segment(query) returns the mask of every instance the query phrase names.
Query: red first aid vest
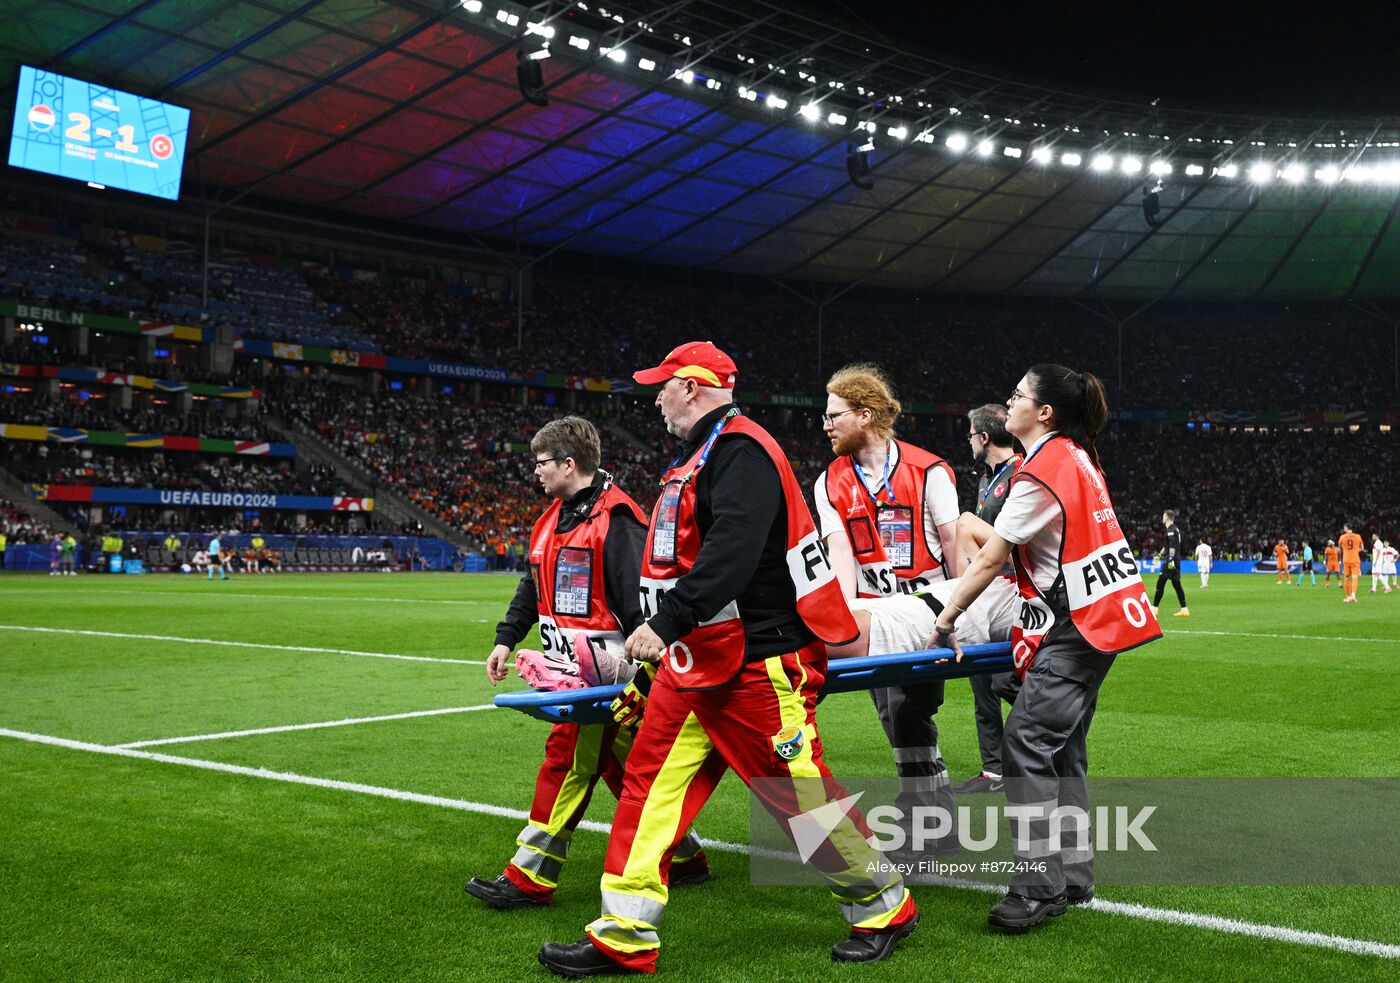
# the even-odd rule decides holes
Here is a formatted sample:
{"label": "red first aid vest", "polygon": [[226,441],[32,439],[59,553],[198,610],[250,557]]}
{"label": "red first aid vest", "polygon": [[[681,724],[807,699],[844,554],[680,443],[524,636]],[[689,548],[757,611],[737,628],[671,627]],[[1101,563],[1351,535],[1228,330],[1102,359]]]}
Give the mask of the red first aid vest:
{"label": "red first aid vest", "polygon": [[1124,538],[1103,478],[1083,449],[1067,436],[1057,435],[1044,442],[1023,464],[1011,482],[1035,481],[1055,497],[1065,519],[1056,577],[1048,594],[1042,594],[1034,583],[1031,554],[1026,544],[1015,547],[1013,558],[1022,605],[1012,631],[1012,653],[1017,677],[1023,679],[1042,643],[1072,632],[1104,655],[1121,652],[1161,637],[1162,632],[1141,579],[1133,551]]}
{"label": "red first aid vest", "polygon": [[607,605],[603,572],[603,550],[614,509],[628,509],[638,523],[645,524],[645,515],[633,499],[607,479],[587,519],[565,533],[556,532],[562,501],[555,499],[535,523],[530,538],[530,568],[536,591],[541,645],[546,654],[571,655],[571,639],[581,629],[616,654],[621,656],[625,629]]}
{"label": "red first aid vest", "polygon": [[891,469],[887,489],[881,491],[882,501],[873,500],[849,455],[840,457],[828,467],[825,478],[827,498],[843,523],[859,568],[858,589],[859,597],[882,597],[914,592],[945,578],[939,544],[928,542],[925,520],[927,473],[940,467],[957,487],[952,467],[937,455],[897,439],[898,463]]}
{"label": "red first aid vest", "polygon": [[[760,445],[772,460],[779,476],[785,502],[787,568],[795,590],[797,612],[810,630],[822,640],[835,646],[855,639],[859,633],[788,460],[776,442],[762,427],[740,414],[728,419],[716,440],[747,436]],[[642,607],[648,618],[657,610],[661,597],[692,569],[700,553],[701,538],[695,515],[696,495],[695,481],[706,449],[702,447],[686,461],[668,470],[648,529],[641,570]],[[667,647],[662,658],[663,665],[676,674],[677,690],[709,689],[727,684],[742,670],[747,639],[736,599],[730,601],[716,614]],[[735,583],[736,594],[745,586]]]}

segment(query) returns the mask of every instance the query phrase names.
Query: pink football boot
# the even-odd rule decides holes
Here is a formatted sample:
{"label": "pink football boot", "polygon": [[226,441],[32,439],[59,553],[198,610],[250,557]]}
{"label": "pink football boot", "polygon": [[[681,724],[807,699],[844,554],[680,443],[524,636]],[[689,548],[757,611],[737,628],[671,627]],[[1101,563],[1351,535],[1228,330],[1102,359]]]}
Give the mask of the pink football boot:
{"label": "pink football boot", "polygon": [[516,654],[516,668],[522,678],[534,689],[546,691],[557,691],[583,688],[585,684],[579,676],[577,667],[565,658],[549,656],[539,651],[521,649]]}

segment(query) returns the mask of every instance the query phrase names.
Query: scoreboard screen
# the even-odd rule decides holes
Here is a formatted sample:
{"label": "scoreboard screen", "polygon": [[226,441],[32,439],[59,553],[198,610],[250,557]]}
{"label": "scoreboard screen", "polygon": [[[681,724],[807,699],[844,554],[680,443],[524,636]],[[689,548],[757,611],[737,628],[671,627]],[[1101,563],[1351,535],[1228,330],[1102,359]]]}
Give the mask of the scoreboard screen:
{"label": "scoreboard screen", "polygon": [[9,154],[10,165],[86,182],[95,186],[117,188],[172,200],[178,199],[190,116],[188,109],[40,69],[21,66]]}

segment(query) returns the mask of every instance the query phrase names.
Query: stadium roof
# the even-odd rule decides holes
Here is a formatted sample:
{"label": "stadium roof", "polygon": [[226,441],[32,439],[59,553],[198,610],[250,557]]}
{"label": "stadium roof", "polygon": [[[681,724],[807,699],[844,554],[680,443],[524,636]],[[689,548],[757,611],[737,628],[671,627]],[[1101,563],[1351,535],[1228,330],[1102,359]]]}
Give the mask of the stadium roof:
{"label": "stadium roof", "polygon": [[[13,0],[0,47],[0,76],[13,87],[21,62],[192,107],[186,180],[218,188],[221,204],[249,195],[533,246],[533,255],[555,248],[831,284],[1096,298],[1273,300],[1386,297],[1400,293],[1400,127],[1394,119],[1285,119],[1201,110],[1168,112],[1115,96],[1063,90],[875,44],[795,8],[754,0],[684,0],[629,8],[555,1],[524,7],[505,0]],[[546,48],[541,89],[547,106],[527,102],[517,82],[518,57]],[[1144,217],[1144,193],[1161,178],[1156,229]],[[852,183],[850,164],[869,169],[868,190]]]}

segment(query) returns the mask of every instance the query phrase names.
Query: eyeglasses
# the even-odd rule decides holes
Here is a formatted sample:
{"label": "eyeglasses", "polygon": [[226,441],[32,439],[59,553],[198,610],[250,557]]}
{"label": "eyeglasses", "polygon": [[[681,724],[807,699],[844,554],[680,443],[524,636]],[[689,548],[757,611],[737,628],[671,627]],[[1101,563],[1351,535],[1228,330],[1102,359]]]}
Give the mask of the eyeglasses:
{"label": "eyeglasses", "polygon": [[567,458],[549,457],[551,458],[536,459],[534,463],[534,470],[538,472],[547,464],[551,462],[567,460]]}
{"label": "eyeglasses", "polygon": [[972,441],[978,437],[986,437],[989,435],[984,432],[971,432],[966,436],[970,443]]}
{"label": "eyeglasses", "polygon": [[850,413],[858,412],[859,408],[852,408],[832,414],[828,414],[824,413],[820,415],[823,422],[827,425],[833,425],[838,418]]}
{"label": "eyeglasses", "polygon": [[1049,405],[1042,401],[1021,392],[1018,390],[1013,390],[1013,394],[1007,401],[1008,408],[1019,399],[1026,399],[1038,405]]}

